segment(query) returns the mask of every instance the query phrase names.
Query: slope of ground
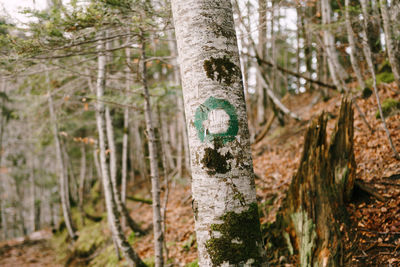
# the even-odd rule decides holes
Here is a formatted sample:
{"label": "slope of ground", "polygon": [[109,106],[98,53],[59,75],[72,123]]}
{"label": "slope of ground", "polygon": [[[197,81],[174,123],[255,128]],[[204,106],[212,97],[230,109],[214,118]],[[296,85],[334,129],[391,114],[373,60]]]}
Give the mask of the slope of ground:
{"label": "slope of ground", "polygon": [[[370,132],[357,110],[355,112],[355,153],[357,165],[357,178],[363,181],[384,198],[380,201],[368,194],[356,194],[355,198],[348,206],[348,211],[351,217],[357,239],[353,240],[357,246],[351,253],[352,266],[400,266],[400,162],[394,158],[380,120],[376,118],[377,106],[375,96],[365,99],[358,99],[357,102],[375,132]],[[303,135],[309,120],[324,110],[329,117],[328,132],[333,130],[342,95],[333,96],[329,101],[314,103],[318,98],[318,93],[308,94],[290,97],[288,106],[304,118],[304,122],[289,121],[284,127],[274,126],[267,137],[253,146],[254,168],[257,175],[256,183],[262,223],[272,222],[293,176],[297,169],[303,142]],[[185,180],[175,180],[171,187],[167,212],[166,238],[169,255],[168,263],[172,266],[196,266],[196,245],[189,182]],[[0,245],[0,266],[48,266],[47,262],[53,263],[54,256],[44,242],[35,243],[23,242],[17,245]],[[129,207],[133,218],[145,228],[151,228],[151,205],[128,201]],[[142,258],[151,264],[153,252],[153,234],[135,239],[134,246]],[[386,119],[396,147],[400,150],[400,113],[396,112]],[[400,100],[400,96],[392,85],[382,84],[380,88],[380,95],[382,100],[390,98]],[[19,264],[9,265],[14,259]]]}
{"label": "slope of ground", "polygon": [[19,266],[24,267],[55,267],[62,266],[61,264],[57,264],[55,260],[56,256],[54,251],[51,247],[49,243],[49,239],[52,235],[49,230],[44,230],[32,233],[29,237],[12,240],[0,243],[0,266],[7,267],[15,267]]}

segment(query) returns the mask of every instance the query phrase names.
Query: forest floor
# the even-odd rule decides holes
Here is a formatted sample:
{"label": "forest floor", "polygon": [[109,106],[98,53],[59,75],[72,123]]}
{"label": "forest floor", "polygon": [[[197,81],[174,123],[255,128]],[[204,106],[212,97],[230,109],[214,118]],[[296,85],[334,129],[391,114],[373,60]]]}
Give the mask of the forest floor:
{"label": "forest floor", "polygon": [[[374,191],[380,199],[369,194],[355,192],[354,200],[346,205],[350,216],[355,239],[353,249],[347,253],[349,266],[400,266],[400,162],[394,158],[380,120],[376,118],[377,103],[374,94],[365,100],[361,98],[356,101],[374,130],[373,134],[362,120],[357,110],[355,112],[354,148],[357,165],[357,178]],[[327,102],[317,101],[319,94],[306,94],[290,97],[287,104],[290,109],[301,115],[307,121],[303,122],[290,121],[283,127],[275,125],[264,139],[253,146],[254,169],[257,175],[256,183],[262,223],[272,222],[285,196],[285,193],[298,166],[303,144],[303,136],[310,119],[325,111],[329,117],[328,132],[333,131],[341,101],[341,95],[335,95]],[[191,206],[190,183],[187,179],[175,179],[171,185],[167,213],[166,236],[169,260],[172,266],[196,266],[196,241],[194,233],[194,222]],[[49,234],[36,241],[28,239],[0,244],[0,266],[56,266],[55,261],[56,255],[47,242]],[[132,211],[132,217],[145,228],[151,227],[151,205],[128,201],[129,207]],[[153,236],[150,234],[143,237],[138,237],[134,243],[134,247],[143,259],[151,260],[153,253]],[[395,112],[387,118],[387,123],[396,147],[400,150],[400,112]],[[390,98],[400,100],[400,95],[394,85],[380,84],[381,101]],[[142,196],[146,196],[148,190],[143,190]],[[281,266],[295,266],[289,264]]]}

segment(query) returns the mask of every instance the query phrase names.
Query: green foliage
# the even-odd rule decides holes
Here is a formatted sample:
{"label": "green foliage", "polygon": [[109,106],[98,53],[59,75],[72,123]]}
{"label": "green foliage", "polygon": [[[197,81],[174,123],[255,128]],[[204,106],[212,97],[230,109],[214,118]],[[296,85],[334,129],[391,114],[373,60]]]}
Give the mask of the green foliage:
{"label": "green foliage", "polygon": [[[400,101],[390,98],[386,99],[382,102],[382,110],[384,117],[387,117],[397,112],[399,112],[400,108]],[[378,110],[375,115],[377,119],[380,118],[380,114],[379,110]]]}
{"label": "green foliage", "polygon": [[195,260],[190,263],[184,266],[187,267],[199,267],[198,260],[197,258],[196,260]]}
{"label": "green foliage", "polygon": [[79,236],[74,246],[74,249],[77,255],[82,256],[88,256],[92,253],[98,248],[105,243],[108,238],[106,234],[104,233],[105,227],[102,223],[95,223],[88,225],[83,228],[79,231]]}
{"label": "green foliage", "polygon": [[190,249],[195,243],[196,245],[196,238],[194,234],[191,234],[189,238],[182,246],[183,250],[187,252],[191,250]]}
{"label": "green foliage", "polygon": [[115,251],[114,245],[112,243],[108,245],[107,244],[106,248],[101,250],[101,253],[96,256],[88,265],[88,266],[97,267],[101,266],[104,267],[113,267],[122,266],[121,262],[119,262],[118,258]]}
{"label": "green foliage", "polygon": [[68,255],[68,249],[67,245],[69,241],[68,240],[68,233],[66,229],[63,230],[63,231],[55,233],[50,241],[52,247],[54,248],[57,262],[64,262]]}
{"label": "green foliage", "polygon": [[379,84],[383,82],[384,83],[390,83],[394,81],[394,74],[391,72],[384,72],[380,73],[376,75],[378,85]]}
{"label": "green foliage", "polygon": [[149,267],[154,267],[155,265],[155,261],[154,256],[150,256],[152,257],[149,257],[143,260],[144,263]]}

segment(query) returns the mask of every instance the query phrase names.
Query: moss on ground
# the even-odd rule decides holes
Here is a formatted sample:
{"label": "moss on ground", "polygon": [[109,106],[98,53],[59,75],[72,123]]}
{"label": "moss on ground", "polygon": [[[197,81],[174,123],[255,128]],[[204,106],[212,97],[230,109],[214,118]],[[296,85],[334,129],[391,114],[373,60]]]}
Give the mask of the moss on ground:
{"label": "moss on ground", "polygon": [[82,257],[86,257],[90,255],[107,241],[108,236],[104,234],[104,230],[105,226],[103,223],[93,223],[82,228],[79,232],[79,237],[75,244],[74,243],[74,248],[75,254]]}
{"label": "moss on ground", "polygon": [[119,261],[115,251],[114,245],[112,243],[108,245],[91,261],[90,262],[88,266],[91,267],[99,267],[97,266],[108,267],[126,266],[128,266],[123,264],[123,263]]}
{"label": "moss on ground", "polygon": [[[400,110],[400,101],[390,98],[386,99],[382,102],[382,110],[384,117],[388,117],[388,116],[392,115]],[[380,118],[380,114],[379,109],[376,113],[376,117],[377,119]]]}

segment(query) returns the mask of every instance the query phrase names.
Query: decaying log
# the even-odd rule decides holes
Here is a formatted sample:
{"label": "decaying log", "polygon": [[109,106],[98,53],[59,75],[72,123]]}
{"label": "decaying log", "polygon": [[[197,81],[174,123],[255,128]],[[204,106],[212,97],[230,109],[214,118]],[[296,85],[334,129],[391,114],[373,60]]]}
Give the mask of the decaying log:
{"label": "decaying log", "polygon": [[343,100],[338,121],[328,146],[326,139],[326,130],[327,120],[325,114],[320,115],[311,125],[306,132],[304,147],[298,171],[294,176],[286,197],[276,218],[276,222],[267,229],[266,238],[267,245],[270,249],[269,257],[278,258],[282,256],[298,255],[297,266],[345,266],[343,251],[344,246],[342,230],[347,229],[349,220],[344,203],[350,199],[354,185],[356,168],[353,147],[353,111],[351,101]]}

